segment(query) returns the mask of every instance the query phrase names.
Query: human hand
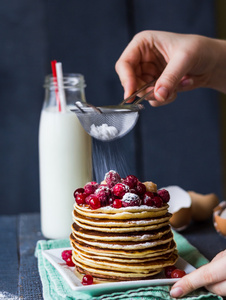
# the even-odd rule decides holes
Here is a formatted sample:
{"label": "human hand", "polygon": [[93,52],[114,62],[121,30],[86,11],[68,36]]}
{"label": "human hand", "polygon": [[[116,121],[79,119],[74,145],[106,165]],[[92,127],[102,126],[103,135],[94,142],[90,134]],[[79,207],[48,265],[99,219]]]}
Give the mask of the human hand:
{"label": "human hand", "polygon": [[[125,91],[124,96],[126,98],[146,83],[158,78],[154,90],[154,98],[158,101],[150,101],[151,106],[158,106],[172,102],[176,98],[177,92],[190,90],[199,87],[208,87],[217,89],[226,92],[225,82],[226,78],[226,65],[225,61],[226,57],[226,42],[196,35],[190,35],[156,31],[144,31],[137,34],[128,45],[117,62],[115,67]],[[144,90],[143,94],[148,92],[151,88]]]}
{"label": "human hand", "polygon": [[190,292],[199,288],[205,286],[207,290],[221,296],[226,296],[226,249],[215,256],[215,258],[211,262],[201,267],[187,275],[183,277],[173,285],[171,290],[170,295],[175,298],[184,296]]}

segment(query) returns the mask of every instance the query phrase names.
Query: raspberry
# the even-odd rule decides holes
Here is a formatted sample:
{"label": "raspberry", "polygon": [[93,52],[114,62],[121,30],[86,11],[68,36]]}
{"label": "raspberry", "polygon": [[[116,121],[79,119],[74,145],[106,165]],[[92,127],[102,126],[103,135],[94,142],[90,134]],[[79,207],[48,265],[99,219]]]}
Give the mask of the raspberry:
{"label": "raspberry", "polygon": [[169,202],[170,198],[170,195],[168,191],[164,189],[160,190],[158,190],[158,194],[162,199],[164,203],[165,203]]}
{"label": "raspberry", "polygon": [[76,198],[76,195],[79,193],[84,193],[84,189],[83,188],[79,188],[75,190],[73,196],[74,194],[74,198]]}
{"label": "raspberry", "polygon": [[102,207],[105,206],[109,205],[109,203],[111,196],[111,192],[110,188],[106,185],[100,185],[96,191],[95,190],[95,195],[99,198]]}
{"label": "raspberry", "polygon": [[154,206],[154,204],[153,200],[156,195],[155,193],[151,192],[147,192],[144,194],[143,201],[144,205],[150,206]]}
{"label": "raspberry", "polygon": [[127,193],[123,196],[122,201],[122,206],[126,207],[129,206],[140,206],[141,204],[141,200],[138,195],[137,195],[133,193]]}
{"label": "raspberry", "polygon": [[129,191],[129,187],[126,185],[121,183],[117,183],[113,188],[113,193],[116,197],[121,198],[123,197],[125,193]]}
{"label": "raspberry", "polygon": [[121,199],[118,199],[118,198],[114,200],[113,203],[113,207],[116,208],[121,208],[122,207],[122,203]]}
{"label": "raspberry", "polygon": [[186,275],[186,272],[182,270],[178,269],[176,269],[172,271],[171,274],[171,278],[181,278]]}
{"label": "raspberry", "polygon": [[152,200],[153,202],[155,207],[159,208],[163,206],[163,201],[161,197],[157,196],[155,196]]}
{"label": "raspberry", "polygon": [[62,259],[65,261],[67,260],[67,258],[72,256],[72,250],[64,250],[61,254]]}
{"label": "raspberry", "polygon": [[177,268],[174,266],[167,266],[169,267],[165,267],[164,274],[165,272],[165,277],[167,278],[171,278],[171,274],[172,272],[173,271]]}
{"label": "raspberry", "polygon": [[98,183],[94,182],[91,182],[87,183],[84,187],[84,192],[89,195],[94,193],[95,191],[98,187]]}
{"label": "raspberry", "polygon": [[83,193],[79,193],[77,194],[75,199],[77,204],[80,205],[85,204],[85,200],[87,196],[87,194]]}
{"label": "raspberry", "polygon": [[101,203],[99,199],[96,195],[93,194],[93,195],[88,196],[90,197],[89,202],[89,206],[90,204],[91,209],[97,209],[101,207]]}
{"label": "raspberry", "polygon": [[121,178],[119,174],[116,171],[112,170],[110,171],[109,172],[105,174],[105,178],[104,179],[108,187],[111,188],[116,184],[120,182],[121,182]]}
{"label": "raspberry", "polygon": [[89,285],[93,284],[93,277],[92,276],[87,274],[88,275],[84,275],[82,280],[82,284],[85,285]]}
{"label": "raspberry", "polygon": [[132,175],[128,175],[123,181],[123,183],[129,186],[130,189],[135,188],[138,182],[138,180],[136,176]]}
{"label": "raspberry", "polygon": [[146,187],[143,183],[139,182],[138,182],[136,187],[136,191],[139,196],[143,196],[144,195],[146,191]]}

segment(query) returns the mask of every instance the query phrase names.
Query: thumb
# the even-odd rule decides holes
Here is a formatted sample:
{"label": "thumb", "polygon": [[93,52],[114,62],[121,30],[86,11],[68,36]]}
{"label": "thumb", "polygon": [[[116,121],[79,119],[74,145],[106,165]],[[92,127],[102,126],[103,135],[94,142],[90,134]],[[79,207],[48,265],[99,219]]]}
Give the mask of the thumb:
{"label": "thumb", "polygon": [[[189,56],[182,52],[181,52],[174,54],[174,55],[170,60],[159,78],[156,83],[154,93],[155,97],[157,101],[163,102],[167,101],[175,90],[177,90],[177,88],[181,80],[187,73],[190,68],[191,64],[191,58],[187,57]],[[190,81],[191,83],[192,85],[192,81]]]}

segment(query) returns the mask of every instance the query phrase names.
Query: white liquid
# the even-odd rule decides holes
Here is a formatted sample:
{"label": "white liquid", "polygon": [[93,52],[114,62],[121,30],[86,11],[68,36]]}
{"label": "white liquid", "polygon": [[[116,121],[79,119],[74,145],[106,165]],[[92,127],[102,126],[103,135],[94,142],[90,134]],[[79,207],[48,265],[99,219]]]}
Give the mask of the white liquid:
{"label": "white liquid", "polygon": [[41,115],[39,133],[39,150],[40,172],[41,220],[41,228],[43,235],[47,238],[56,239],[69,238],[71,230],[73,205],[75,201],[73,195],[74,190],[85,185],[85,183],[92,180],[91,138],[82,127],[76,115],[67,108],[67,112],[63,113],[57,112],[57,107],[50,107],[42,111]]}

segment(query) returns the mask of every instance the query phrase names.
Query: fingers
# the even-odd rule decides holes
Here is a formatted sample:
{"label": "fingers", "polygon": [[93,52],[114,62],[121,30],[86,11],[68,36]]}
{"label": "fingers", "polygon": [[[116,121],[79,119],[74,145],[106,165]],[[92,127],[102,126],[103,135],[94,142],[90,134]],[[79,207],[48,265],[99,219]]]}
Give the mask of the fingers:
{"label": "fingers", "polygon": [[[207,264],[187,275],[182,278],[175,284],[173,286],[170,293],[172,297],[180,297],[192,291],[204,286],[208,286],[210,287],[221,282],[226,281],[226,275],[225,271],[226,267],[226,257],[225,255],[220,258],[213,261]],[[225,291],[225,296],[226,294],[226,289]]]}
{"label": "fingers", "polygon": [[168,63],[163,72],[157,81],[155,87],[155,97],[158,101],[163,102],[168,101],[166,100],[170,97],[174,90],[184,87],[188,88],[187,87],[193,84],[193,82],[191,78],[187,78],[182,81],[181,80],[187,73],[190,67],[191,63],[191,61],[188,56],[185,52],[178,51],[171,59]]}
{"label": "fingers", "polygon": [[210,285],[204,287],[207,289],[207,290],[218,295],[225,296],[226,296],[226,280],[224,280],[224,281]]}

